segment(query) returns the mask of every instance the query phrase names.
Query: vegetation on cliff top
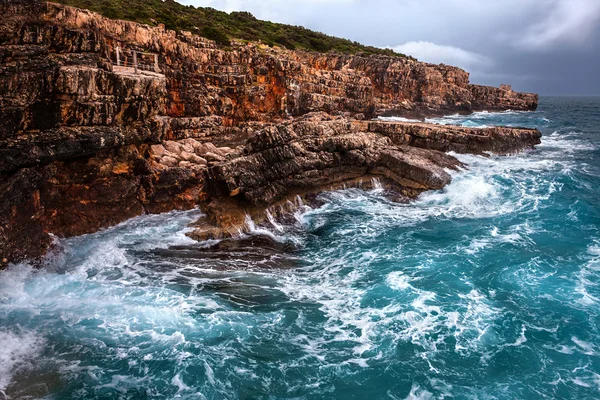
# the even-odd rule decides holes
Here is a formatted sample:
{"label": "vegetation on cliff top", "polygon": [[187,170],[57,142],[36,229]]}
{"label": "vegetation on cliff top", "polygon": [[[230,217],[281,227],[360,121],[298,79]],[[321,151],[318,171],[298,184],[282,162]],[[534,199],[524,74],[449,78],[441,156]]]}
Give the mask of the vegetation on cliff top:
{"label": "vegetation on cliff top", "polygon": [[405,56],[388,49],[383,49],[371,46],[367,46],[345,39],[330,36],[301,27],[259,20],[247,12],[236,12],[228,13],[208,7],[200,7],[186,6],[171,0],[53,0],[56,2],[71,6],[92,10],[112,19],[123,19],[153,25],[163,23],[168,29],[179,30],[187,30],[216,41],[218,45],[229,46],[231,38],[252,41],[260,41],[270,46],[277,45],[291,49],[300,49],[321,52],[336,52],[350,54],[362,53],[367,54],[379,54],[400,57]]}

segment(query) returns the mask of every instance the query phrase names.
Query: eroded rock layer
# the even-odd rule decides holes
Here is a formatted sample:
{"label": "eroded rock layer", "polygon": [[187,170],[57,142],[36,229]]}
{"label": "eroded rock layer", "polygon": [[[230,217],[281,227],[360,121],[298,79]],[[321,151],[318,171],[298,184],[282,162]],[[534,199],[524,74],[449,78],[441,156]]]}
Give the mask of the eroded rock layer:
{"label": "eroded rock layer", "polygon": [[[286,203],[290,198],[349,183],[356,184],[376,175],[393,185],[405,196],[412,197],[424,190],[439,189],[451,180],[446,170],[459,167],[459,161],[443,152],[510,153],[539,144],[539,131],[506,127],[480,129],[370,120],[377,115],[419,116],[478,110],[536,109],[537,95],[514,92],[507,86],[496,88],[470,85],[467,72],[455,67],[427,64],[404,58],[310,53],[242,43],[225,50],[198,36],[129,22],[109,20],[91,12],[43,2],[15,0],[0,4],[0,236],[0,264],[44,255],[53,240],[50,234],[68,236],[91,232],[143,213],[203,206],[208,215],[192,236],[199,238],[228,236],[244,228],[245,215],[260,217],[269,206]],[[158,58],[150,70],[136,71],[124,56],[134,50]],[[117,48],[121,53],[120,65],[115,65]]]}

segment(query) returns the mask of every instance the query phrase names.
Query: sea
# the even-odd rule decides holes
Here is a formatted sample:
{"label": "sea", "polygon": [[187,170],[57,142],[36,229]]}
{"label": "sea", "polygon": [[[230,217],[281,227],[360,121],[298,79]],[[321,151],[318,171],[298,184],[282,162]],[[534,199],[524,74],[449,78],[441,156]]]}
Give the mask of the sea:
{"label": "sea", "polygon": [[454,155],[468,167],[451,173],[453,180],[444,190],[427,192],[410,203],[396,203],[376,181],[372,190],[348,189],[320,194],[321,206],[310,207],[297,198],[297,212],[287,222],[273,222],[235,240],[195,242],[184,235],[202,214],[200,210],[141,216],[93,234],[56,240],[57,249],[42,269],[19,263],[0,273],[0,399],[583,399],[600,399],[600,98],[542,97],[538,112],[483,112],[432,119],[428,122],[476,127],[500,125],[538,128],[543,134],[542,143],[533,150],[510,156]]}

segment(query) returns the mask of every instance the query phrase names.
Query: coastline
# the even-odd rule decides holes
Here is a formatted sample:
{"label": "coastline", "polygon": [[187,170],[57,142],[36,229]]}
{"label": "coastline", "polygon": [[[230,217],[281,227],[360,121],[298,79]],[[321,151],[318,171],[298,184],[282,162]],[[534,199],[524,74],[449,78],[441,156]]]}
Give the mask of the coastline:
{"label": "coastline", "polygon": [[[51,242],[50,232],[62,238],[93,232],[137,215],[205,206],[211,226],[197,238],[223,235],[214,230],[237,231],[246,212],[257,214],[292,195],[310,193],[370,176],[385,176],[403,196],[412,197],[425,190],[439,189],[451,181],[444,168],[457,168],[458,161],[444,152],[453,151],[480,154],[484,152],[513,153],[539,144],[539,130],[513,128],[491,128],[475,129],[417,123],[372,121],[376,115],[435,116],[481,110],[536,109],[537,95],[514,92],[510,87],[493,88],[469,84],[467,72],[454,67],[421,63],[410,59],[357,55],[322,54],[273,48],[258,44],[234,43],[232,50],[220,48],[215,43],[186,32],[176,32],[131,22],[110,20],[91,12],[51,3],[14,0],[2,6],[1,13],[6,16],[4,54],[5,103],[0,110],[7,123],[2,128],[0,173],[4,182],[0,187],[0,264],[42,257]],[[114,65],[113,55],[123,49],[155,53],[159,72],[141,73]],[[226,199],[231,208],[210,214],[211,202]],[[21,38],[12,37],[10,32],[27,32]]]}

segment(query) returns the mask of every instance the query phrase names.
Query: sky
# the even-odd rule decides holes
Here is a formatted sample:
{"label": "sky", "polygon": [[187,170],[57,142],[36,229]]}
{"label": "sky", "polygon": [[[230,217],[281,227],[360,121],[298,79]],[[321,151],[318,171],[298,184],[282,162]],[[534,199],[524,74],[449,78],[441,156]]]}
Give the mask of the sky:
{"label": "sky", "polygon": [[342,37],[378,47],[389,47],[423,61],[456,65],[470,72],[472,83],[498,86],[502,83],[512,84],[514,90],[534,92],[544,95],[600,95],[600,0],[283,0],[177,0],[182,4],[213,7],[225,11],[249,11],[260,19],[302,26],[331,35]]}

